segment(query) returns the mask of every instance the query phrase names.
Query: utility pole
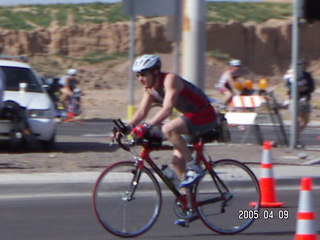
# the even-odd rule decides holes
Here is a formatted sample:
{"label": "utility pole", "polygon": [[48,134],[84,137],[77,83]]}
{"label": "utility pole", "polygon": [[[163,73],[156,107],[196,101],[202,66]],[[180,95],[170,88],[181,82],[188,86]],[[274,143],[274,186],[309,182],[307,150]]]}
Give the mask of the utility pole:
{"label": "utility pole", "polygon": [[172,16],[173,22],[173,47],[173,55],[174,61],[173,72],[180,75],[180,52],[181,32],[181,17],[182,19],[181,12],[181,0],[175,0],[175,13],[173,17]]}
{"label": "utility pole", "polygon": [[132,118],[134,113],[134,90],[135,88],[134,83],[135,77],[131,68],[132,68],[134,62],[135,50],[135,13],[134,8],[133,1],[129,1],[129,9],[130,15],[129,13],[130,18],[129,33],[129,48],[128,57],[129,61],[128,82],[129,87],[128,98],[128,103],[127,118],[129,122]]}
{"label": "utility pole", "polygon": [[296,148],[296,145],[298,137],[298,125],[297,116],[298,114],[297,110],[298,102],[298,91],[297,87],[298,73],[297,68],[298,64],[299,52],[299,15],[300,11],[299,7],[302,7],[299,3],[300,0],[294,0],[293,3],[293,12],[292,35],[292,59],[291,66],[293,69],[293,80],[291,92],[291,120],[292,122],[291,127],[290,148],[292,149]]}
{"label": "utility pole", "polygon": [[183,0],[182,5],[182,74],[181,72],[182,77],[189,81],[193,83],[197,86],[203,89],[204,85],[205,69],[205,0]]}
{"label": "utility pole", "polygon": [[291,65],[294,71],[294,80],[292,85],[291,98],[292,103],[291,116],[292,121],[291,128],[290,148],[292,149],[296,148],[297,141],[298,137],[298,123],[297,118],[298,112],[297,107],[298,109],[298,72],[299,50],[299,18],[304,18],[307,22],[311,23],[315,21],[320,21],[320,0],[294,0],[293,3],[294,4],[293,9],[293,13],[292,36],[292,60]]}

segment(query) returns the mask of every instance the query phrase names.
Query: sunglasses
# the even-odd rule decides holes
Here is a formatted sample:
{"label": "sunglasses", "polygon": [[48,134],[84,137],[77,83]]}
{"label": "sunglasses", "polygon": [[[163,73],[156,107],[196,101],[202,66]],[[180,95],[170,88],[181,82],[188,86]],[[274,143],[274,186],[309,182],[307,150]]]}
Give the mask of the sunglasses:
{"label": "sunglasses", "polygon": [[136,77],[142,76],[146,76],[148,72],[149,71],[140,71],[142,72],[137,72],[136,75]]}

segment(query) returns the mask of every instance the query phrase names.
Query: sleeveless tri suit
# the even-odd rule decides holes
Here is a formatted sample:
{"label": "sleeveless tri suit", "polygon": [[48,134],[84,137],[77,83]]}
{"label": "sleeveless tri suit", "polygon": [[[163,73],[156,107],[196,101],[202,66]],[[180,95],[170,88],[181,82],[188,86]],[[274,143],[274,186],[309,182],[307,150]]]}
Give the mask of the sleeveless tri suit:
{"label": "sleeveless tri suit", "polygon": [[[183,82],[184,86],[180,92],[174,106],[177,110],[183,114],[181,117],[184,119],[189,129],[191,135],[200,135],[205,133],[211,130],[216,126],[217,122],[217,116],[215,111],[204,92],[200,89],[191,83],[181,78]],[[153,89],[148,91],[154,98],[157,103],[162,103],[165,95],[164,86],[164,79],[168,73],[161,73],[160,83],[160,87],[157,91]]]}

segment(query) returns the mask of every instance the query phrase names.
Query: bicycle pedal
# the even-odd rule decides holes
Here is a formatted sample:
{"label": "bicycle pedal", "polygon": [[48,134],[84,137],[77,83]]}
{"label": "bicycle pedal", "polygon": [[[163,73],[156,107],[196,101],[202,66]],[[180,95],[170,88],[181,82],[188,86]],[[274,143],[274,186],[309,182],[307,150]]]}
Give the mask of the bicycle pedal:
{"label": "bicycle pedal", "polygon": [[195,214],[189,218],[186,219],[182,218],[175,221],[174,224],[179,226],[188,228],[191,222],[192,222],[199,219],[199,218],[198,214]]}
{"label": "bicycle pedal", "polygon": [[188,228],[189,226],[189,221],[186,219],[179,219],[175,221],[174,224],[179,226],[182,227]]}

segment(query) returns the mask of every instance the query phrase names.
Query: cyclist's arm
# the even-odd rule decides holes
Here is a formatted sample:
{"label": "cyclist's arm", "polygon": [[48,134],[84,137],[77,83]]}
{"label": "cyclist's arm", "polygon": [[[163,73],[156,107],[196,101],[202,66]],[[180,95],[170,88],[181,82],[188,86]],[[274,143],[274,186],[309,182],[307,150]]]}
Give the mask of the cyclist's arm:
{"label": "cyclist's arm", "polygon": [[231,71],[228,71],[226,75],[228,84],[230,88],[228,90],[232,93],[234,93],[234,89],[232,88],[234,88],[234,84],[235,82],[232,76],[232,75]]}
{"label": "cyclist's arm", "polygon": [[73,93],[69,85],[70,78],[68,76],[66,79],[65,77],[63,88],[66,89],[68,95],[72,95]]}
{"label": "cyclist's arm", "polygon": [[152,96],[146,91],[145,89],[144,94],[138,109],[133,116],[132,120],[127,124],[130,126],[134,126],[136,125],[144,119],[147,115],[152,105],[153,100],[154,100]]}
{"label": "cyclist's arm", "polygon": [[183,87],[183,83],[179,77],[172,73],[169,73],[164,80],[164,88],[165,94],[162,107],[148,123],[153,126],[159,124],[165,119],[169,116],[171,115],[173,109],[179,93],[182,89]]}
{"label": "cyclist's arm", "polygon": [[63,86],[64,88],[68,88],[69,86],[69,79],[70,81],[69,77],[65,77],[64,80]]}

